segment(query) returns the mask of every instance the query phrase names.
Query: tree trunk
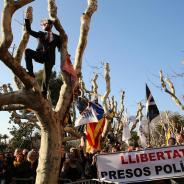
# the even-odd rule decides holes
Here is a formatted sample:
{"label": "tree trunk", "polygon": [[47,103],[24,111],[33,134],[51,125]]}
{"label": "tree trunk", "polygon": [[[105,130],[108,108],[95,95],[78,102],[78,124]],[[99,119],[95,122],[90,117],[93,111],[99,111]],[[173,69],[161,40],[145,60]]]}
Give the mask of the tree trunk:
{"label": "tree trunk", "polygon": [[[39,153],[39,159],[37,171],[36,184],[57,184],[58,182],[58,178],[59,174],[61,157],[60,156],[60,152],[62,136],[62,132],[60,126],[60,124],[55,122],[48,122],[48,124],[44,127],[41,128],[41,143]],[[53,124],[56,124],[56,126],[53,126]]]}

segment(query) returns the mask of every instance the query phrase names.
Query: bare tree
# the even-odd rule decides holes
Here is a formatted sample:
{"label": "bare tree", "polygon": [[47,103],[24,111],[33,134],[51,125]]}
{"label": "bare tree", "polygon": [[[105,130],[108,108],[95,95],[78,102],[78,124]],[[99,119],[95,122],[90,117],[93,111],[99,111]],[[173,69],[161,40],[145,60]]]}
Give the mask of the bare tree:
{"label": "bare tree", "polygon": [[[55,108],[53,109],[49,101],[42,97],[40,86],[35,79],[29,76],[21,65],[22,56],[29,39],[29,34],[23,29],[23,34],[14,57],[8,50],[13,42],[13,33],[11,25],[12,17],[17,10],[34,1],[35,0],[19,0],[15,1],[11,0],[4,0],[4,5],[2,13],[2,20],[1,25],[2,29],[2,33],[0,41],[0,60],[13,72],[18,87],[17,91],[0,94],[0,108],[7,105],[11,105],[13,110],[18,104],[22,107],[32,109],[38,119],[41,132],[41,142],[39,156],[39,162],[37,170],[36,184],[55,184],[58,182],[58,178],[60,165],[60,150],[63,138],[64,124],[65,116],[72,102],[73,93],[78,82],[72,83],[70,79],[71,76],[66,72],[62,72],[62,76],[63,84],[60,91],[60,96]],[[87,38],[90,27],[91,18],[97,7],[97,0],[87,0],[88,5],[86,10],[81,17],[81,24],[79,42],[76,50],[74,68],[77,74],[78,78],[82,76],[81,70],[82,66],[82,57],[87,44]],[[62,44],[60,51],[62,57],[60,57],[62,67],[68,54],[68,37],[57,16],[57,6],[55,0],[48,0],[48,10],[50,18],[53,22],[56,29],[59,32]],[[32,9],[30,6],[25,13],[30,15],[30,19],[32,19]]]}

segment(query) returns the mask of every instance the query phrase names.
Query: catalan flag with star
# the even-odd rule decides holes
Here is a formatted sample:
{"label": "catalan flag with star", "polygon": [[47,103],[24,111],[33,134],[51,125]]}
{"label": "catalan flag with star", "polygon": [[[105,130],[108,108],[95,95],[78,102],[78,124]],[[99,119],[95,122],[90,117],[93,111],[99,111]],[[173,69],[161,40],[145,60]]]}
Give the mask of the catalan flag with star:
{"label": "catalan flag with star", "polygon": [[86,152],[91,153],[93,153],[97,151],[100,151],[101,147],[101,137],[105,123],[105,118],[103,117],[104,113],[103,107],[96,101],[92,101],[91,103],[90,101],[90,105],[93,109],[95,113],[98,120],[98,122],[89,122],[86,127]]}

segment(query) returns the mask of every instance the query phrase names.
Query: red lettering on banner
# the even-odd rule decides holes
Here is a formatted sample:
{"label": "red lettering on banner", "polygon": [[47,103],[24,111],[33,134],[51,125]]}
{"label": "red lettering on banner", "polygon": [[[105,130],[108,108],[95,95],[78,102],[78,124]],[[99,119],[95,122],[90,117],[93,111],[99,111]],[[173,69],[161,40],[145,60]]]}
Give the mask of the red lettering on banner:
{"label": "red lettering on banner", "polygon": [[184,149],[176,149],[178,148],[171,150],[160,151],[156,152],[156,149],[154,152],[142,153],[132,154],[131,152],[125,155],[121,156],[121,163],[124,164],[132,164],[144,162],[153,161],[161,160],[172,159],[180,158],[184,157]]}
{"label": "red lettering on banner", "polygon": [[121,156],[121,163],[124,164],[129,164],[127,163],[129,162],[125,161],[125,157],[123,156]]}
{"label": "red lettering on banner", "polygon": [[150,161],[154,161],[158,159],[155,158],[155,153],[153,151],[152,153],[148,153],[149,159]]}
{"label": "red lettering on banner", "polygon": [[171,154],[169,154],[173,151],[170,150],[165,151],[163,152],[166,153],[169,160],[170,158],[171,160]]}
{"label": "red lettering on banner", "polygon": [[138,164],[140,161],[139,156],[140,155],[136,154],[136,160]]}
{"label": "red lettering on banner", "polygon": [[142,162],[147,162],[148,161],[148,157],[147,154],[140,154],[141,163]]}
{"label": "red lettering on banner", "polygon": [[178,158],[176,157],[181,158],[181,156],[178,151],[179,150],[174,150],[173,154],[173,158]]}
{"label": "red lettering on banner", "polygon": [[131,155],[128,155],[129,163],[136,163],[136,161],[134,159],[133,161]]}
{"label": "red lettering on banner", "polygon": [[183,155],[181,156],[184,156],[184,149],[179,149],[180,153],[181,151]]}
{"label": "red lettering on banner", "polygon": [[165,160],[164,153],[162,152],[156,152],[157,158],[158,160],[162,160],[160,159]]}

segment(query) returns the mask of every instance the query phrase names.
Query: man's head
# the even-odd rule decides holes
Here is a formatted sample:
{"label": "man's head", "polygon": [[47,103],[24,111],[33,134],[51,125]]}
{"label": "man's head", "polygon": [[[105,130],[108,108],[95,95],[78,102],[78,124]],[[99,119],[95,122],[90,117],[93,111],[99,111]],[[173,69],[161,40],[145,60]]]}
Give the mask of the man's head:
{"label": "man's head", "polygon": [[172,146],[176,144],[176,139],[172,137],[171,136],[168,140],[168,146]]}
{"label": "man's head", "polygon": [[49,19],[45,19],[41,20],[41,26],[44,31],[51,31],[53,24],[53,22]]}
{"label": "man's head", "polygon": [[184,141],[184,137],[182,133],[177,133],[176,138],[177,143],[182,144]]}

